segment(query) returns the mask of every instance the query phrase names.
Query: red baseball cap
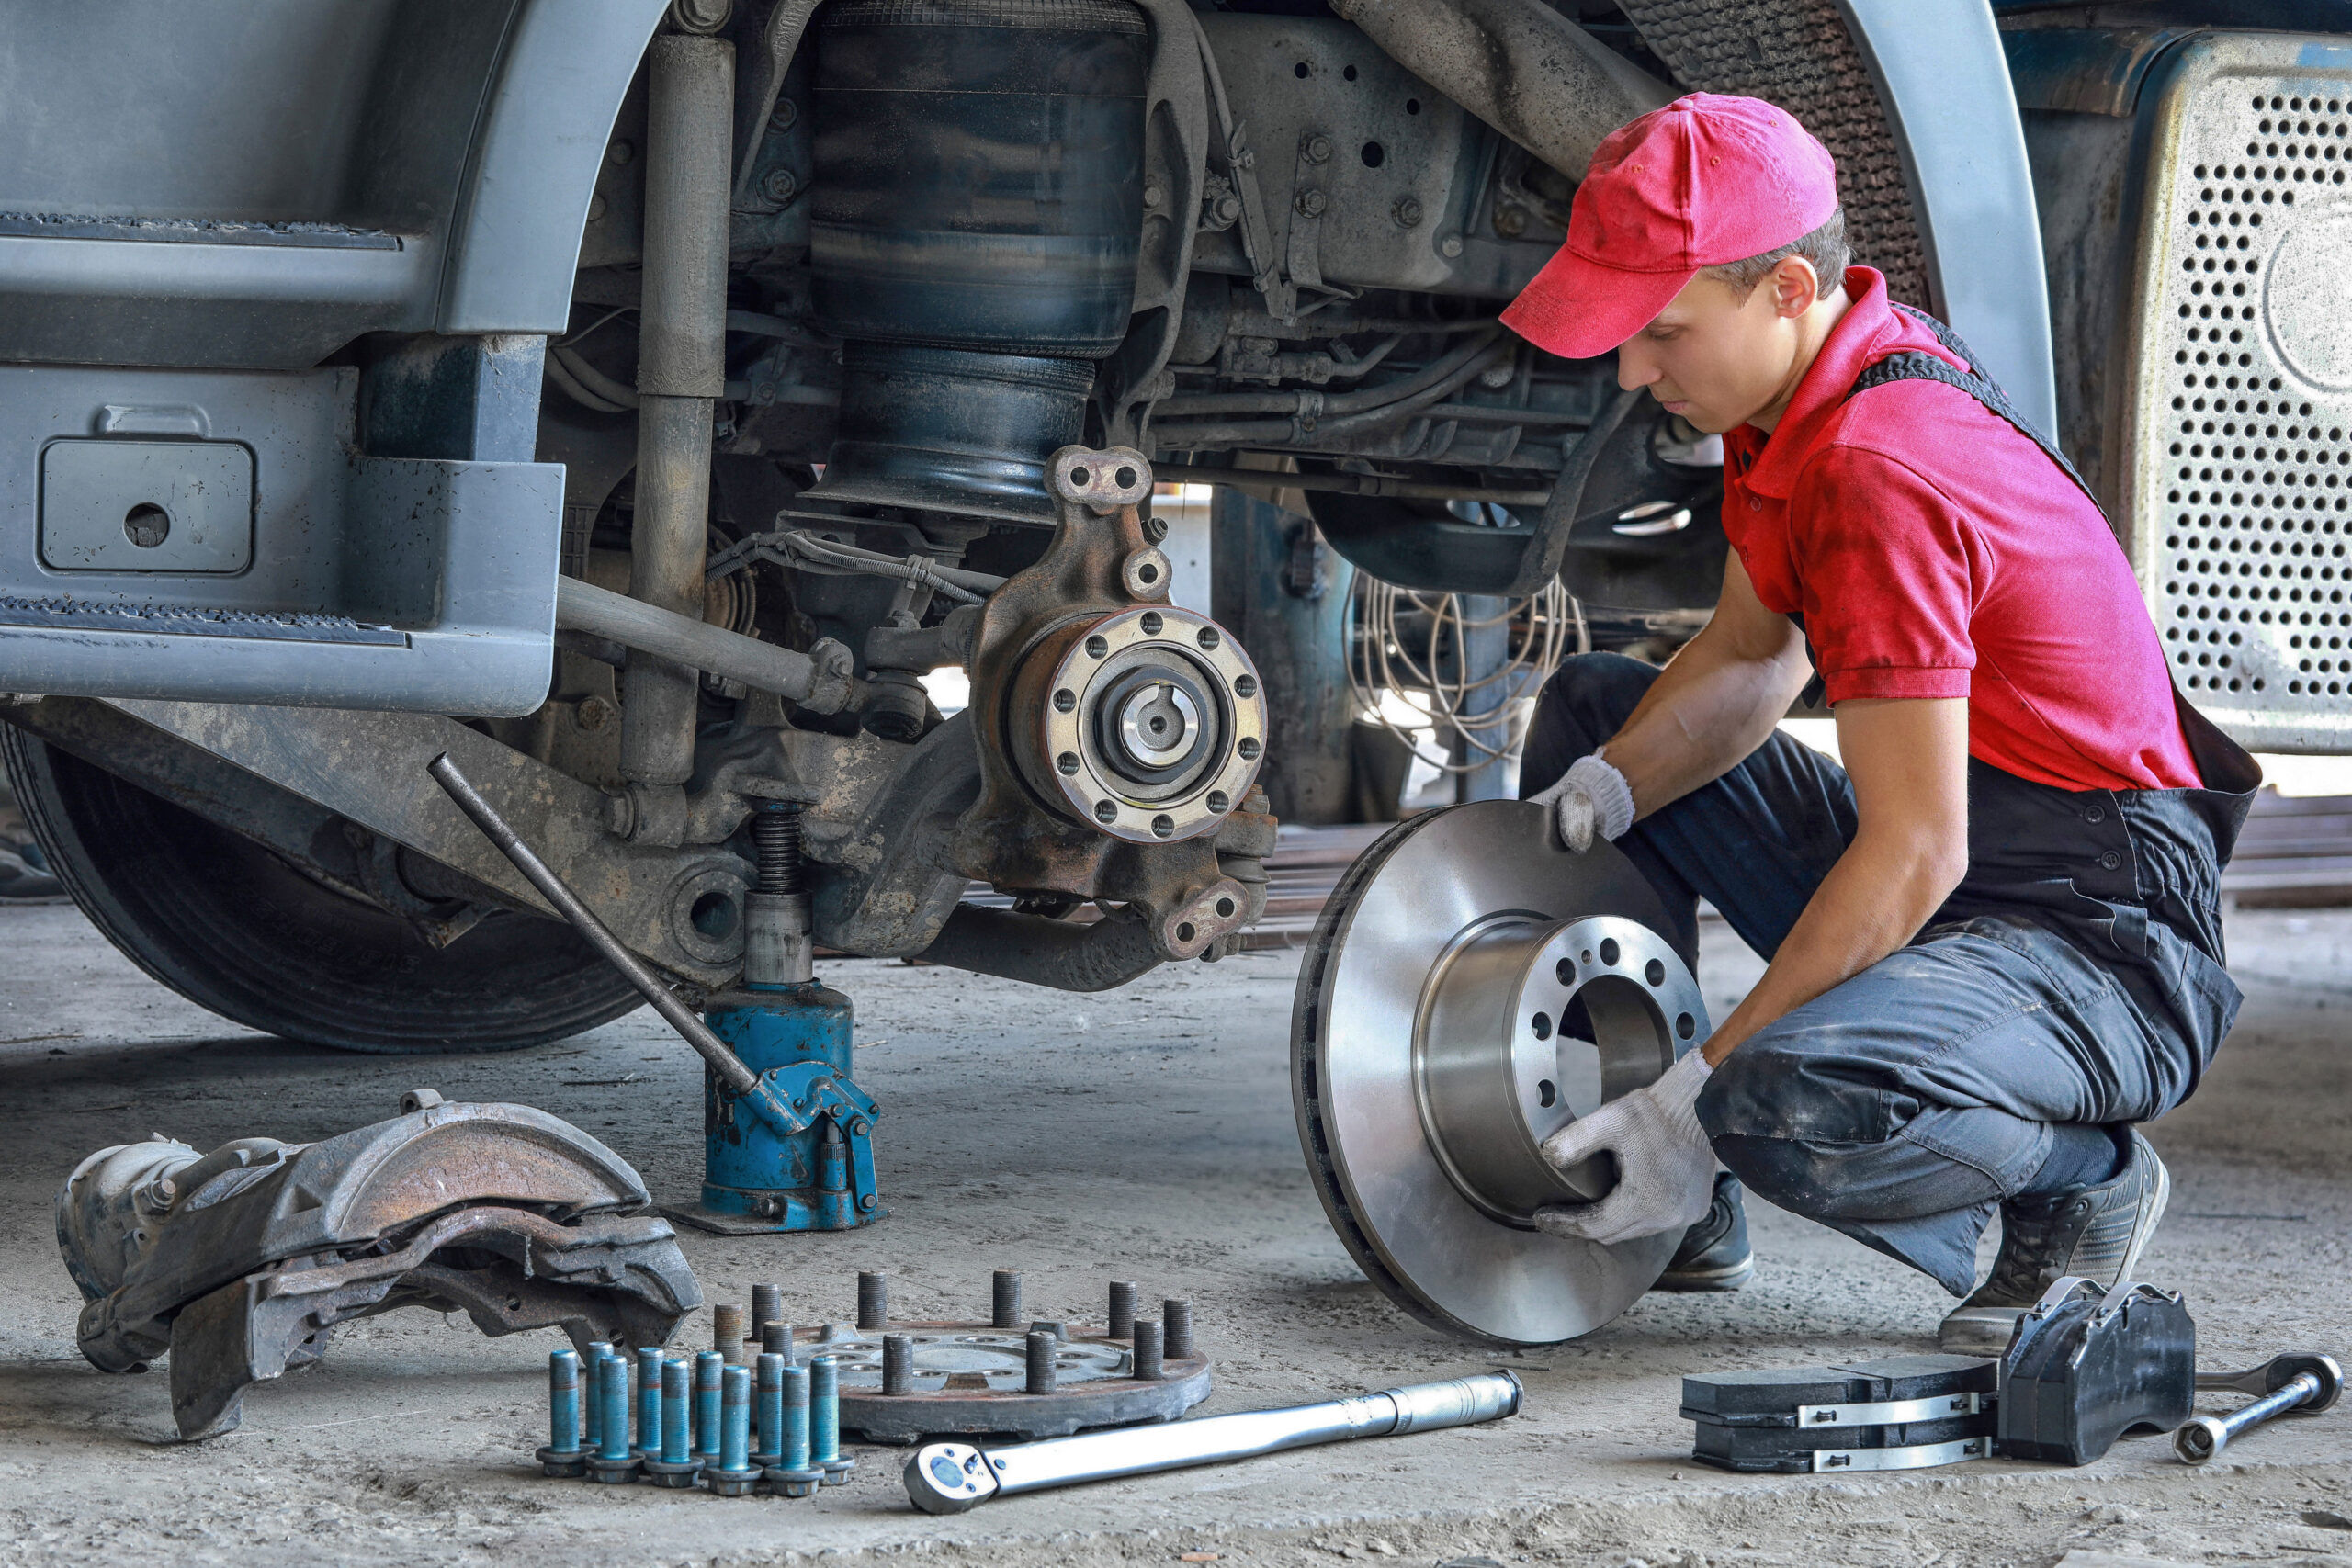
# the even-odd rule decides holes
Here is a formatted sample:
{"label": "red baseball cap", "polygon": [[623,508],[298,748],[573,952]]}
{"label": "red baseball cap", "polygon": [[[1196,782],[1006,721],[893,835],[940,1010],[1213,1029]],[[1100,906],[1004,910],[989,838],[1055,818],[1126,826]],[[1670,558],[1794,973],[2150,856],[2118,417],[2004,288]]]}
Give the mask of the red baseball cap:
{"label": "red baseball cap", "polygon": [[1788,113],[1760,98],[1694,93],[1635,118],[1610,134],[1597,150],[1573,199],[1568,232],[1561,250],[1500,317],[1503,324],[1553,355],[1585,359],[1611,351],[1645,328],[1702,268],[1738,262],[1790,243],[1826,223],[1838,208],[1834,162],[1824,146]]}

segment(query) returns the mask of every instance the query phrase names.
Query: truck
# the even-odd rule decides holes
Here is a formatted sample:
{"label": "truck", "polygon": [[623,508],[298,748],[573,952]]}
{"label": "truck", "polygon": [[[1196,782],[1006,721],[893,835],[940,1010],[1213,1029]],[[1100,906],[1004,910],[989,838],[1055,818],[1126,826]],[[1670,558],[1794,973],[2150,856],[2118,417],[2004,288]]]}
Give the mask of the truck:
{"label": "truck", "polygon": [[[93,923],[157,981],[253,1029],[360,1051],[510,1050],[595,1027],[639,998],[431,784],[425,766],[447,754],[630,951],[695,998],[736,986],[779,814],[813,943],[1086,991],[1230,951],[1262,909],[1277,820],[1325,814],[1344,751],[1349,617],[1338,574],[1573,619],[1576,647],[1668,649],[1704,622],[1723,573],[1721,446],[1616,385],[1612,360],[1560,361],[1503,332],[1497,313],[1557,249],[1584,163],[1609,130],[1684,91],[1752,93],[1794,112],[1835,153],[1856,256],[1952,329],[2105,501],[2185,693],[2245,744],[2278,752],[2352,750],[2352,5],[2341,0],[164,0],[92,7],[5,0],[0,236],[0,750],[42,852]],[[1218,487],[1215,602],[1178,604],[1153,482]],[[939,671],[968,680],[969,703],[943,712]]]}

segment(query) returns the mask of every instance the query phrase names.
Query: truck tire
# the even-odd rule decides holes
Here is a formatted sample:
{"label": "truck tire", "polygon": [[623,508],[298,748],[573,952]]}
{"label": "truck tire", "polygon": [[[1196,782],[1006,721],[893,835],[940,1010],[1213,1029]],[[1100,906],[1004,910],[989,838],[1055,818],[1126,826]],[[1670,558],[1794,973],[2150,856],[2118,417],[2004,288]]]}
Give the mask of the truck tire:
{"label": "truck tire", "polygon": [[264,847],[15,728],[0,724],[0,747],[20,806],[44,854],[81,910],[120,952],[149,976],[198,1005],[261,1032],[351,1051],[384,1054],[513,1050],[562,1039],[617,1018],[641,1004],[637,992],[567,926],[513,911],[493,911],[447,948],[432,948],[400,916],[307,876]]}

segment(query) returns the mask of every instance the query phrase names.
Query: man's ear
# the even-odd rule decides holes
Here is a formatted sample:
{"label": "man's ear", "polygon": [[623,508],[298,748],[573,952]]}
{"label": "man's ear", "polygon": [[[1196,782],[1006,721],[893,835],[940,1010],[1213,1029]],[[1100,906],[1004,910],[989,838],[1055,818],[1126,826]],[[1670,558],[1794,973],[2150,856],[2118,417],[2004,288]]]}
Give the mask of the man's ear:
{"label": "man's ear", "polygon": [[1771,289],[1775,313],[1785,320],[1804,315],[1821,297],[1820,281],[1814,265],[1803,256],[1793,255],[1782,258],[1775,266],[1767,279]]}

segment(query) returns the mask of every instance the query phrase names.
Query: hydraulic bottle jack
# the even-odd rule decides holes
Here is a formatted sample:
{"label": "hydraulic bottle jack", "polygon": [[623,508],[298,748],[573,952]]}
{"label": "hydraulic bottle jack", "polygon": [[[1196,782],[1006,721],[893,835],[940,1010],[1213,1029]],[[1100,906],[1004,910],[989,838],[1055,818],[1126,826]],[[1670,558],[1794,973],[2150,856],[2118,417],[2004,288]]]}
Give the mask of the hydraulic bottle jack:
{"label": "hydraulic bottle jack", "polygon": [[816,982],[797,803],[766,802],[752,820],[758,862],[757,886],[747,897],[744,988],[714,997],[698,1018],[583,905],[443,754],[428,769],[437,783],[559,912],[638,988],[706,1064],[706,1170],[699,1204],[662,1206],[662,1213],[681,1223],[722,1234],[847,1229],[882,1219],[869,1141],[877,1105],[851,1077],[852,1019],[850,999]]}
{"label": "hydraulic bottle jack", "polygon": [[852,1080],[852,1002],[815,979],[797,803],[770,802],[752,818],[759,880],[746,901],[745,978],[742,989],[714,996],[703,1012],[707,1027],[769,1090],[772,1103],[754,1107],[712,1066],[707,1066],[705,1102],[706,1163],[700,1204],[663,1208],[672,1219],[724,1235],[852,1228],[881,1219],[870,1141],[876,1102]]}

